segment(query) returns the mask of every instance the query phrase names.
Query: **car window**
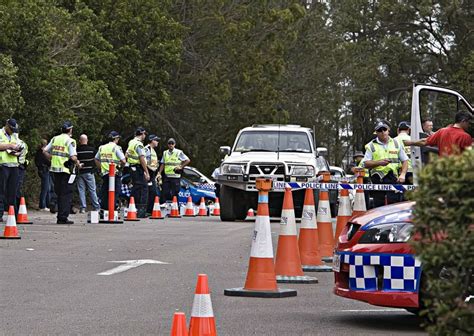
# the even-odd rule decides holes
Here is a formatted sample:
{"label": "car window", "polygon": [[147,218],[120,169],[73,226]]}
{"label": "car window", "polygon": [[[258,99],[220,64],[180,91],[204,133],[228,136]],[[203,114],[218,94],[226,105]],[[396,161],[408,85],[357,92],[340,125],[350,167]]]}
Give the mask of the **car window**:
{"label": "car window", "polygon": [[310,140],[307,133],[303,132],[269,131],[262,130],[260,131],[250,131],[241,133],[236,143],[234,151],[238,152],[259,151],[263,151],[274,152],[278,151],[283,152],[295,152],[312,153]]}
{"label": "car window", "polygon": [[184,178],[185,178],[195,185],[201,183],[201,175],[194,171],[189,169],[184,169],[182,176]]}
{"label": "car window", "polygon": [[320,156],[316,158],[316,163],[318,171],[330,171],[328,161],[327,163],[326,159],[323,157]]}

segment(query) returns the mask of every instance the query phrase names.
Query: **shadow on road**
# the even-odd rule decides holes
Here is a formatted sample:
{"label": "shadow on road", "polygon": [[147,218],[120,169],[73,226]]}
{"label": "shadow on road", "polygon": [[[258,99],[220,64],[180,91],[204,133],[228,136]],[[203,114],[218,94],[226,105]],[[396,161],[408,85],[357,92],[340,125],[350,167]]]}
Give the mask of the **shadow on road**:
{"label": "shadow on road", "polygon": [[400,333],[408,333],[412,332],[417,333],[423,333],[423,328],[419,327],[423,321],[422,319],[414,315],[406,314],[380,313],[363,314],[359,313],[339,315],[334,318],[339,323],[342,325],[353,328],[358,328],[366,330],[381,331]]}

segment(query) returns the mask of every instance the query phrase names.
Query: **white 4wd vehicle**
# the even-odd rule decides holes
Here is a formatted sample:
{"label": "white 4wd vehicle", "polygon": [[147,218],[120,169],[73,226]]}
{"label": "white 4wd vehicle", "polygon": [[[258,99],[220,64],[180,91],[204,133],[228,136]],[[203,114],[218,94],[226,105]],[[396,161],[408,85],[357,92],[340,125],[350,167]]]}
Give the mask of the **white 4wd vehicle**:
{"label": "white 4wd vehicle", "polygon": [[[256,125],[240,130],[232,148],[226,146],[220,147],[221,154],[227,155],[220,167],[220,174],[217,181],[221,186],[220,194],[221,214],[221,220],[228,221],[241,220],[245,219],[249,208],[257,209],[258,191],[255,185],[257,177],[266,177],[281,182],[315,182],[317,175],[320,170],[330,171],[327,162],[322,155],[327,151],[324,147],[316,149],[312,130],[296,125]],[[269,200],[270,216],[280,217],[281,213],[284,191],[270,191]],[[304,199],[304,189],[293,191],[293,199],[297,216],[301,215]]]}

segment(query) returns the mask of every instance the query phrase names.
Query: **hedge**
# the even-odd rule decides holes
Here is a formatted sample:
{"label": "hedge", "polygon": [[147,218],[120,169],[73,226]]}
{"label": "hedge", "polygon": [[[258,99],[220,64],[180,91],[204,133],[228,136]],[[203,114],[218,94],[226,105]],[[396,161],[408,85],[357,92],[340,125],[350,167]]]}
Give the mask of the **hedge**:
{"label": "hedge", "polygon": [[474,304],[465,303],[465,297],[474,293],[473,277],[472,273],[474,266],[474,150],[469,150],[458,156],[453,156],[436,160],[421,171],[418,190],[411,196],[416,202],[414,213],[414,239],[412,243],[416,253],[422,262],[422,279],[420,288],[422,307],[421,315],[426,318],[425,326],[430,335],[474,335]]}

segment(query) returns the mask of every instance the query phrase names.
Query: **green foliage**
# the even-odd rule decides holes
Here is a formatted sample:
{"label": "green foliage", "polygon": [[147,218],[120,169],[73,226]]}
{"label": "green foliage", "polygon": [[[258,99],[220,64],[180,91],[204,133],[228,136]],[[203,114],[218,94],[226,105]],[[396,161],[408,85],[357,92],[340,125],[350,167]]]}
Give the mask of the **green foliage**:
{"label": "green foliage", "polygon": [[412,196],[416,202],[414,214],[415,234],[419,235],[420,239],[412,242],[417,254],[421,259],[423,266],[422,297],[426,309],[423,313],[430,322],[426,326],[431,335],[474,335],[474,309],[464,302],[464,297],[473,293],[474,241],[474,151],[465,151],[463,155],[440,159],[429,165],[422,171],[419,182],[420,186]]}
{"label": "green foliage", "polygon": [[17,82],[17,74],[18,68],[14,66],[11,57],[0,53],[0,123],[10,117],[16,112],[21,110],[24,104],[23,98],[21,96],[21,91],[20,86]]}

